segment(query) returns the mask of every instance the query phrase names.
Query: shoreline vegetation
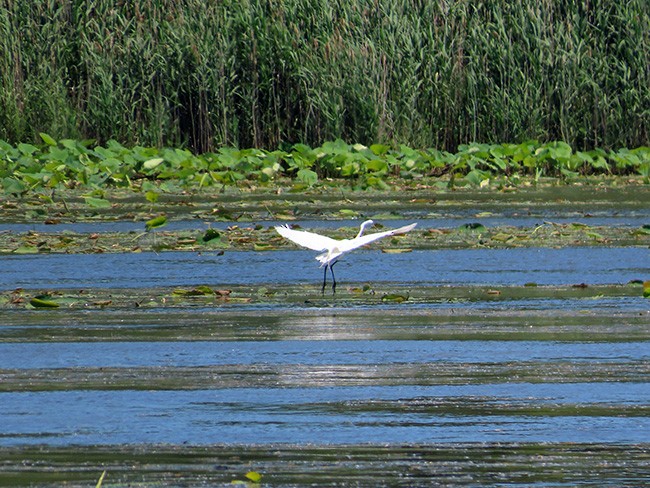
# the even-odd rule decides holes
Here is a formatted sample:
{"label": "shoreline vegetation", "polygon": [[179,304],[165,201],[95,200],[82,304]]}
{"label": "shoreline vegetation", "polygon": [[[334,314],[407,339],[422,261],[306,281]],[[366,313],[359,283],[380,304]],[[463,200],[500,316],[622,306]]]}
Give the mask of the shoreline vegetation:
{"label": "shoreline vegetation", "polygon": [[20,143],[14,146],[0,139],[0,188],[7,197],[19,198],[36,195],[46,200],[57,191],[78,190],[83,192],[89,206],[99,208],[111,206],[105,194],[113,189],[144,193],[148,203],[156,203],[160,193],[200,192],[212,187],[224,191],[229,187],[244,189],[285,188],[294,192],[337,185],[350,190],[405,188],[414,186],[453,189],[466,186],[482,188],[488,186],[499,188],[536,185],[546,178],[556,179],[559,183],[586,182],[592,177],[604,181],[612,177],[625,177],[640,184],[650,184],[650,146],[631,149],[576,151],[566,142],[558,141],[543,143],[532,141],[516,144],[462,144],[455,153],[433,149],[414,149],[404,145],[399,146],[350,144],[338,139],[313,148],[304,144],[296,144],[284,150],[244,149],[224,147],[212,153],[195,154],[186,149],[133,146],[129,149],[113,139],[103,146],[94,142],[69,139],[56,140],[46,133],[40,133],[41,144]]}

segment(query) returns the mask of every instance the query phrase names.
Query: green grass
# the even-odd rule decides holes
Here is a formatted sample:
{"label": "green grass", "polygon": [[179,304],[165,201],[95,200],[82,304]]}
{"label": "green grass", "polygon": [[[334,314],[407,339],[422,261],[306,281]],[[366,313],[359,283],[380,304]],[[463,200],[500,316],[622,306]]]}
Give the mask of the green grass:
{"label": "green grass", "polygon": [[58,139],[93,139],[104,145],[113,138],[126,145],[188,147],[201,154],[223,146],[275,148],[302,142],[314,147],[339,138],[363,143],[404,144],[417,148],[434,147],[449,151],[476,140],[485,143],[564,140],[577,149],[636,147],[648,144],[650,109],[650,6],[646,0],[607,1],[592,5],[579,2],[468,1],[416,2],[412,0],[302,1],[251,0],[240,2],[144,0],[116,4],[107,0],[61,2],[28,1],[0,5],[0,80],[0,138],[13,143],[38,141],[38,132],[46,132]]}

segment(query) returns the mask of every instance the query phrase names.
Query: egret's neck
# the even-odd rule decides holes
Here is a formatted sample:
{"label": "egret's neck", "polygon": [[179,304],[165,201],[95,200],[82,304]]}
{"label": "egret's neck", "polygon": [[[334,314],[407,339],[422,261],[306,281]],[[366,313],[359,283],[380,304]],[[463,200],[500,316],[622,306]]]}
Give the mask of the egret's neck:
{"label": "egret's neck", "polygon": [[360,229],[359,232],[356,237],[357,238],[359,238],[363,233],[366,227],[374,223],[372,220],[367,220],[369,221],[365,221],[360,225]]}

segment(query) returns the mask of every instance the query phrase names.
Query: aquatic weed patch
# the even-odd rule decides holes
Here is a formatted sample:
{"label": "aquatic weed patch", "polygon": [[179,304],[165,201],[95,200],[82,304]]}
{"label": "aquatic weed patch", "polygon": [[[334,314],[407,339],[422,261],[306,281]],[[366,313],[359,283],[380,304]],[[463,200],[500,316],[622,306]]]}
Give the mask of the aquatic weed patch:
{"label": "aquatic weed patch", "polygon": [[644,147],[633,149],[577,151],[564,142],[543,143],[532,141],[519,144],[478,144],[460,145],[456,154],[435,149],[414,149],[403,145],[399,146],[348,144],[340,140],[325,143],[319,147],[312,148],[299,143],[286,150],[240,149],[225,147],[213,153],[195,154],[186,149],[145,147],[136,146],[128,148],[113,140],[102,146],[89,142],[66,139],[56,141],[46,134],[41,134],[44,143],[38,146],[24,143],[13,146],[0,140],[0,185],[6,196],[22,197],[33,196],[50,203],[56,190],[79,189],[87,207],[98,209],[110,208],[112,204],[107,192],[113,189],[124,189],[143,194],[143,203],[156,204],[161,193],[197,192],[210,187],[279,188],[300,191],[316,187],[338,185],[352,189],[408,187],[411,182],[433,177],[438,187],[475,186],[495,185],[499,187],[527,184],[548,177],[571,181],[589,176],[632,176],[649,183],[650,174],[650,148]]}
{"label": "aquatic weed patch", "polygon": [[[28,231],[24,232],[0,231],[0,254],[79,253],[87,254],[154,251],[158,252],[175,251],[210,252],[243,251],[268,251],[294,249],[294,245],[278,236],[272,226],[243,224],[230,226],[220,231],[213,229],[146,232],[142,223],[142,231],[120,232],[101,232],[83,233],[71,231],[57,232],[54,227],[51,232]],[[650,246],[650,233],[646,227],[628,227],[594,226],[581,223],[563,223],[545,222],[533,227],[502,226],[488,227],[481,225],[474,228],[463,226],[442,229],[430,228],[417,229],[411,234],[384,241],[380,247],[387,253],[403,253],[415,249],[485,249],[531,247],[610,246]],[[355,229],[344,225],[326,232],[333,238],[344,238]]]}

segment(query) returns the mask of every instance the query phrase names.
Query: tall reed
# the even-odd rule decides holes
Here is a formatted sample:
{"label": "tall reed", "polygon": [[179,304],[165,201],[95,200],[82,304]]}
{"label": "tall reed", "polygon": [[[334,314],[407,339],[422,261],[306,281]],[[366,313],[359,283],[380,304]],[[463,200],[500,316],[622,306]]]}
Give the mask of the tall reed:
{"label": "tall reed", "polygon": [[207,2],[200,0],[141,0],[134,2],[91,0],[17,2],[5,0],[0,8],[0,138],[13,142],[35,140],[41,130],[56,137],[93,138],[101,143],[113,137],[127,144],[188,146],[201,153],[222,145],[275,148],[300,141],[314,146],[339,137],[358,143],[398,143],[451,150],[468,141],[491,142],[562,139],[579,148],[647,145],[650,128],[650,3],[644,0],[590,2],[502,0],[479,2],[460,0],[426,2],[419,0],[312,0],[254,0]]}

